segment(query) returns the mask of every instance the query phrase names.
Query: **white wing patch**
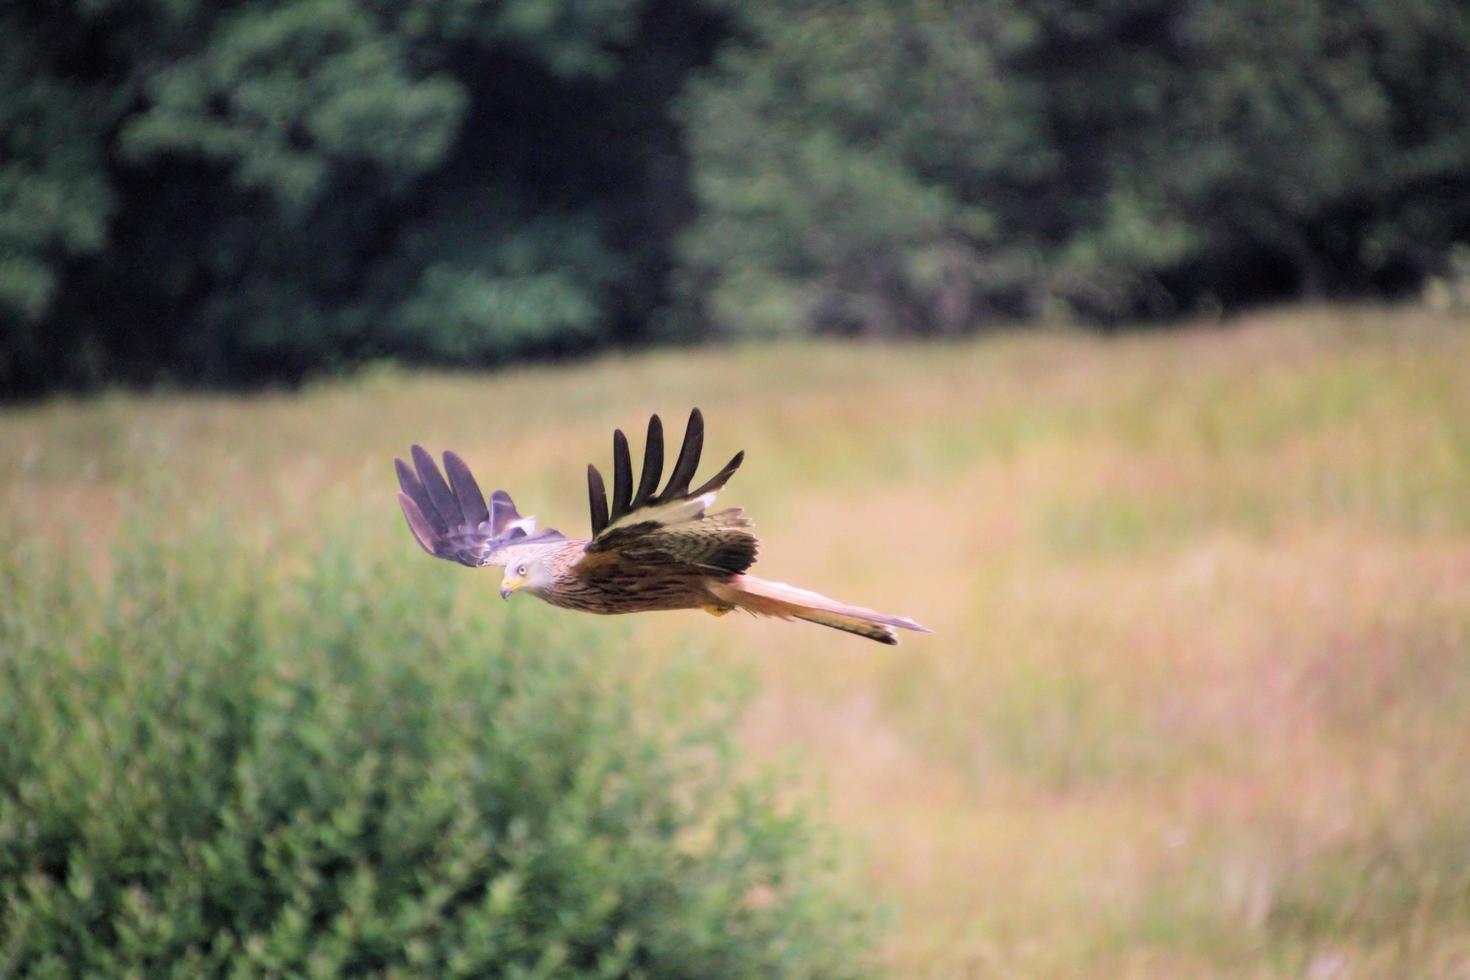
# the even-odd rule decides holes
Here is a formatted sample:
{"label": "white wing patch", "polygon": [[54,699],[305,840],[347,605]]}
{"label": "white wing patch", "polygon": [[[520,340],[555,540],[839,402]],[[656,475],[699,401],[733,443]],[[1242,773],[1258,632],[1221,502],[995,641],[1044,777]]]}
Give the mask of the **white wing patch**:
{"label": "white wing patch", "polygon": [[712,491],[702,495],[674,501],[667,504],[644,507],[630,512],[611,524],[602,531],[599,537],[620,528],[651,522],[666,526],[683,523],[701,518],[709,506],[713,504],[717,496],[716,492]]}

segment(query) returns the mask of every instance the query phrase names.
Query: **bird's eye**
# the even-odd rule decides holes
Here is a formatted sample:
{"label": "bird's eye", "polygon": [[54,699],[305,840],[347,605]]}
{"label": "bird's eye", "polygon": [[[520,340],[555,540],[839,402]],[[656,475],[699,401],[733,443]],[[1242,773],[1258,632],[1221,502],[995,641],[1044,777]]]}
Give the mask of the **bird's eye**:
{"label": "bird's eye", "polygon": [[526,565],[522,564],[517,570],[517,575],[521,577],[526,577],[528,569]]}

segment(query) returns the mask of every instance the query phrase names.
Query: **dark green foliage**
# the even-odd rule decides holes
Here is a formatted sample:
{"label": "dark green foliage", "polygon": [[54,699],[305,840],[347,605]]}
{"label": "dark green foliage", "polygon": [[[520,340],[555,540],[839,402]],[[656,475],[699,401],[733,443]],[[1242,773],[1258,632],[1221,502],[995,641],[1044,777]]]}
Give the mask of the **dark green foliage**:
{"label": "dark green foliage", "polygon": [[810,328],[872,333],[947,332],[1000,316],[1035,316],[1061,312],[1108,318],[1295,295],[1390,293],[1416,285],[1470,229],[1470,7],[1431,0],[1391,6],[1348,0],[1275,5],[1244,1],[1175,3],[1150,0],[927,0],[845,5],[789,1],[740,7],[755,44],[728,52],[687,102],[702,217],[686,244],[692,294],[708,296],[717,319],[742,331]]}
{"label": "dark green foliage", "polygon": [[484,362],[636,338],[665,299],[673,236],[690,215],[682,149],[669,107],[686,73],[706,59],[720,34],[716,17],[698,5],[659,0],[306,0],[118,2],[34,5],[0,15],[0,378],[16,391],[108,381],[259,382],[379,357]]}
{"label": "dark green foliage", "polygon": [[610,657],[565,634],[517,627],[520,617],[479,618],[454,604],[456,576],[363,561],[330,546],[294,574],[210,536],[183,546],[131,545],[101,587],[6,548],[0,571],[0,974],[7,976],[845,976],[862,972],[863,919],[831,894],[811,824],[773,804],[771,787],[733,776],[728,705],[671,682],[636,699]]}
{"label": "dark green foliage", "polygon": [[21,18],[8,9],[0,12],[0,384],[41,359],[47,313],[53,308],[63,267],[74,258],[93,255],[104,247],[116,200],[103,169],[104,133],[117,111],[118,95],[50,75],[44,69],[43,54],[21,28]]}
{"label": "dark green foliage", "polygon": [[1244,0],[886,0],[845,4],[790,0],[246,0],[69,0],[0,11],[0,386],[17,391],[112,382],[260,383],[379,358],[478,364],[715,331],[954,334],[1002,318],[1160,316],[1294,296],[1405,295],[1444,267],[1470,230],[1470,11],[1457,0],[1312,0],[1286,5]]}

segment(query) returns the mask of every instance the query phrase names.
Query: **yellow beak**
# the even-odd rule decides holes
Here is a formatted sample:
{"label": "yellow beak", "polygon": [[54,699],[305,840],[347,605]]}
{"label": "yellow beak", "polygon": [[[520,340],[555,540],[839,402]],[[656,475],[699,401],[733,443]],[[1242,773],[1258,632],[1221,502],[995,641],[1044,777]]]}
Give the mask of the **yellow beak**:
{"label": "yellow beak", "polygon": [[502,599],[508,599],[512,593],[520,589],[526,580],[522,577],[508,576],[504,577],[501,585],[500,592]]}

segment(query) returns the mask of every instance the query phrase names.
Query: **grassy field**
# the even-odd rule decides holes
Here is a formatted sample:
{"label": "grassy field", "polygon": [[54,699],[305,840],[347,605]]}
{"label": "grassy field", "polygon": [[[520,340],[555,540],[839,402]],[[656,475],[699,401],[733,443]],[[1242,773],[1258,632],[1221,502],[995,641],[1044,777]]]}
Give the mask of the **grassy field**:
{"label": "grassy field", "polygon": [[[610,650],[656,665],[695,653],[714,671],[751,670],[762,682],[741,731],[753,758],[790,763],[853,841],[852,862],[893,911],[883,961],[901,976],[1467,976],[1470,960],[1470,321],[1411,310],[1359,308],[1285,312],[1174,332],[1105,338],[1054,330],[995,336],[958,346],[790,346],[659,354],[489,375],[421,375],[379,370],[291,395],[114,397],[7,411],[0,419],[0,493],[29,533],[102,564],[124,521],[217,513],[286,562],[322,528],[357,527],[364,548],[390,550],[428,576],[472,573],[424,558],[400,524],[390,462],[414,441],[460,451],[488,485],[509,488],[523,511],[574,534],[585,530],[584,463],[607,464],[611,427],[639,430],[651,410],[673,422],[695,403],[706,412],[710,460],[746,448],[749,461],[722,498],[751,512],[765,543],[758,573],[920,619],[938,632],[891,649],[816,627],[685,613],[595,621]],[[509,617],[559,615],[524,599],[500,609],[494,572],[460,596]]]}

